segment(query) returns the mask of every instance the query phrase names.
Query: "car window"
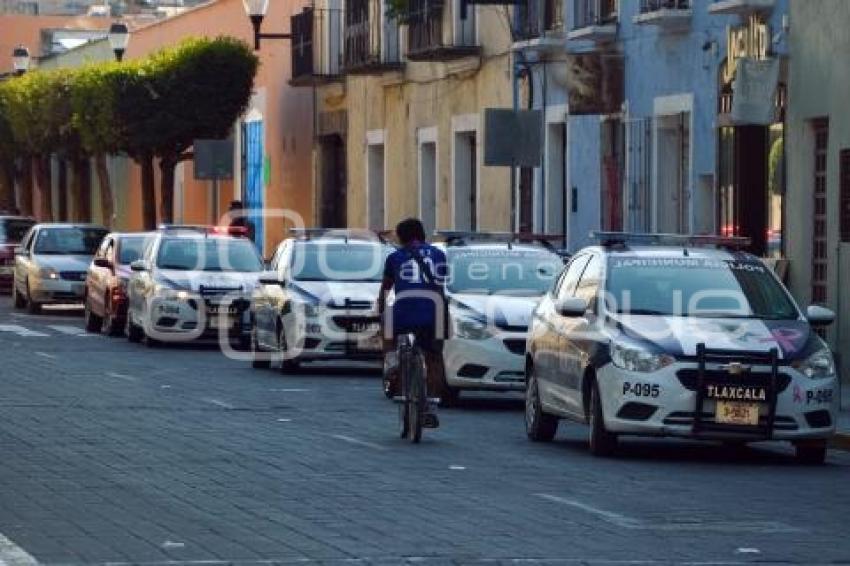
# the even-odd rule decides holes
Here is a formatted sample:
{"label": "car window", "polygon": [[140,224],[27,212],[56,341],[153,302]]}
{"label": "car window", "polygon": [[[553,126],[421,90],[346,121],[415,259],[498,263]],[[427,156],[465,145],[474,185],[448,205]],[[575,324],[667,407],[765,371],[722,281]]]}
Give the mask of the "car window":
{"label": "car window", "polygon": [[37,232],[31,229],[25,236],[22,242],[21,247],[28,251],[31,249],[31,244],[33,240],[33,235]]}
{"label": "car window", "polygon": [[107,233],[104,229],[71,227],[47,227],[41,229],[34,244],[34,253],[49,255],[86,255],[93,256]]}
{"label": "car window", "polygon": [[473,248],[448,249],[449,276],[447,290],[451,293],[484,294],[503,294],[533,296],[540,296],[551,288],[552,281],[563,268],[563,263],[560,257],[548,251],[533,249],[477,249]]}
{"label": "car window", "polygon": [[112,243],[112,238],[105,238],[99,247],[95,255],[96,258],[107,258],[107,250]]}
{"label": "car window", "polygon": [[0,242],[17,243],[22,241],[34,224],[31,220],[8,218],[0,220]]}
{"label": "car window", "polygon": [[263,268],[263,264],[256,249],[249,240],[232,238],[169,238],[163,240],[158,250],[156,266],[163,270],[196,271],[260,272]]}
{"label": "car window", "polygon": [[367,281],[376,282],[382,280],[385,260],[391,247],[379,244],[347,244],[336,241],[318,241],[314,242],[299,242],[294,245],[289,266],[292,272],[292,279],[300,281]]}
{"label": "car window", "polygon": [[560,283],[556,296],[559,300],[574,296],[575,289],[589,259],[588,255],[581,255],[572,259],[566,269]]}
{"label": "car window", "polygon": [[[148,238],[140,236],[134,236],[132,237],[123,237],[120,242],[118,257],[118,263],[122,265],[128,265],[134,261],[141,258]],[[114,246],[110,253],[114,256],[115,251]],[[114,257],[109,258],[114,262]]]}
{"label": "car window", "polygon": [[574,295],[581,298],[585,299],[592,309],[595,307],[595,299],[597,298],[603,275],[603,263],[597,255],[592,255],[589,260],[576,287]]}

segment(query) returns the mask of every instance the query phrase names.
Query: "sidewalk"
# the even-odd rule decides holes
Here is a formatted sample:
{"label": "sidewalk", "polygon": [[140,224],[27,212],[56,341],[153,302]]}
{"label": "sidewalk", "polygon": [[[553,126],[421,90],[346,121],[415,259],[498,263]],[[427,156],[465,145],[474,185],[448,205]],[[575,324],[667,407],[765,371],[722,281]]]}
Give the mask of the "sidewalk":
{"label": "sidewalk", "polygon": [[838,423],[837,432],[831,443],[833,448],[841,449],[850,451],[850,385],[844,383],[841,389],[841,397],[840,410],[838,418]]}

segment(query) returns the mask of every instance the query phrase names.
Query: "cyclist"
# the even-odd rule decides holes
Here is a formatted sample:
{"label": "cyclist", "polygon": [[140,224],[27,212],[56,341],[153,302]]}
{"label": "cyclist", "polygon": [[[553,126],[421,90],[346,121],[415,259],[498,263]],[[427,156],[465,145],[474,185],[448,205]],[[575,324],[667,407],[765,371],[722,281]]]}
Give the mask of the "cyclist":
{"label": "cyclist", "polygon": [[[383,281],[378,300],[378,312],[384,314],[387,294],[391,290],[395,290],[395,301],[391,309],[390,321],[392,334],[385,332],[384,356],[395,349],[396,338],[401,335],[413,333],[424,356],[427,369],[427,388],[432,396],[439,395],[443,385],[442,344],[446,336],[447,310],[444,288],[447,266],[446,256],[441,250],[428,244],[422,222],[414,217],[400,221],[395,230],[401,247],[386,258]],[[396,371],[392,377],[397,383],[398,375]],[[398,387],[394,384],[393,389],[397,391]],[[433,420],[436,427],[436,414]]]}

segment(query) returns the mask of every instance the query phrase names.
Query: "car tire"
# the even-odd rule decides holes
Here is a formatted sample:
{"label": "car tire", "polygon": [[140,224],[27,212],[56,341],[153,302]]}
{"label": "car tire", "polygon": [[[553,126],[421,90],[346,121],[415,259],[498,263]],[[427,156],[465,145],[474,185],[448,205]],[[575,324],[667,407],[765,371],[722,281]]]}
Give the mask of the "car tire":
{"label": "car tire", "polygon": [[125,323],[125,334],[128,340],[133,343],[137,343],[141,341],[143,334],[142,329],[135,325],[132,321],[130,314],[128,313]]}
{"label": "car tire", "polygon": [[151,348],[155,348],[161,345],[160,341],[150,336],[147,331],[143,330],[143,342],[146,347]]}
{"label": "car tire", "polygon": [[25,299],[18,290],[17,285],[13,280],[12,287],[12,296],[13,304],[15,309],[22,309],[26,307],[26,301]]}
{"label": "car tire", "polygon": [[589,436],[589,443],[590,451],[594,456],[601,457],[611,456],[615,452],[617,445],[617,436],[605,429],[604,417],[601,399],[598,384],[594,378],[590,385]]}
{"label": "car tire", "polygon": [[35,301],[31,297],[31,292],[30,287],[27,281],[27,293],[26,304],[27,312],[33,315],[37,315],[41,313],[41,304]]}
{"label": "car tire", "polygon": [[84,302],[84,326],[86,331],[92,333],[99,333],[103,325],[103,318],[95,315],[92,311],[88,295]]}
{"label": "car tire", "polygon": [[113,312],[113,307],[107,295],[104,299],[104,316],[102,319],[102,327],[101,329],[102,333],[108,336],[116,336],[121,333],[122,327],[119,320]]}
{"label": "car tire", "polygon": [[799,463],[809,465],[821,465],[825,463],[827,451],[827,446],[825,442],[821,443],[815,444],[798,444],[795,446],[796,458]]}
{"label": "car tire", "polygon": [[259,349],[255,333],[252,329],[250,341],[250,350],[252,358],[252,369],[269,369],[271,365],[269,354]]}
{"label": "car tire", "polygon": [[284,329],[282,325],[279,325],[278,334],[278,347],[281,358],[280,368],[279,369],[281,374],[289,374],[296,373],[298,370],[300,365],[297,359],[286,359],[286,353],[288,348]]}
{"label": "car tire", "polygon": [[526,432],[529,439],[535,442],[548,442],[553,440],[556,434],[558,425],[558,418],[543,411],[542,404],[540,397],[538,381],[532,365],[527,372],[526,398],[525,403],[526,407],[525,414]]}

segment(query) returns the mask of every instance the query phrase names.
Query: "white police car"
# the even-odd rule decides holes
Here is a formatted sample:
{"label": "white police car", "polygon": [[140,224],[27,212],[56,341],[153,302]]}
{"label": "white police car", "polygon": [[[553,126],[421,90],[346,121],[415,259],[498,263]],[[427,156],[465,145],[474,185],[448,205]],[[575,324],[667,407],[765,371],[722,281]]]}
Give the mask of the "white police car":
{"label": "white police car", "polygon": [[446,382],[441,395],[444,402],[451,404],[462,390],[521,391],[525,388],[524,359],[527,334],[532,312],[543,294],[551,287],[553,279],[563,268],[563,261],[544,236],[491,233],[439,232],[437,236],[445,241],[434,244],[446,252],[449,277],[445,285],[449,303],[450,332],[443,349]]}
{"label": "white police car", "polygon": [[183,342],[201,339],[216,341],[223,339],[247,350],[250,333],[249,300],[263,269],[263,263],[253,242],[244,236],[244,229],[217,227],[173,225],[161,227],[147,243],[141,258],[130,264],[132,274],[127,284],[128,306],[125,333],[130,341],[144,340],[150,346],[163,342]]}
{"label": "white police car", "polygon": [[672,436],[742,443],[765,440],[792,441],[800,461],[823,462],[828,438],[835,432],[838,383],[832,353],[814,329],[832,322],[835,314],[823,307],[811,306],[803,313],[774,273],[756,257],[737,250],[746,243],[741,239],[600,233],[600,245],[579,251],[534,313],[526,354],[526,430],[532,441],[552,440],[560,417],[590,424],[590,450],[599,456],[612,453],[619,435]]}

